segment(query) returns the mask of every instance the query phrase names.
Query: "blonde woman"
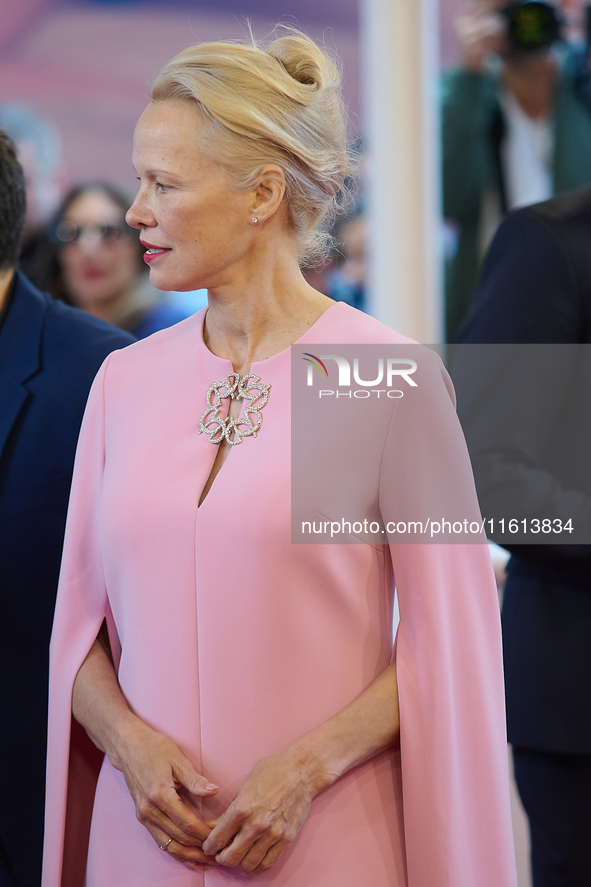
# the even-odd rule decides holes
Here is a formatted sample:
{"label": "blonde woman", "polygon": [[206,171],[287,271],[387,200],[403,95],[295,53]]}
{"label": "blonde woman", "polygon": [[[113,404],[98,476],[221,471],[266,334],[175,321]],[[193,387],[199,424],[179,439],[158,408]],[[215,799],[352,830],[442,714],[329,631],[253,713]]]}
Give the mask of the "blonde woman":
{"label": "blonde woman", "polygon": [[[170,290],[208,288],[209,309],[108,359],[94,384],[79,445],[53,640],[48,806],[44,887],[85,883],[87,887],[231,885],[247,872],[277,887],[514,887],[508,804],[498,610],[492,572],[484,546],[422,546],[290,545],[290,344],[408,342],[345,304],[332,302],[304,282],[299,262],[319,247],[318,227],[332,212],[349,169],[337,69],[322,51],[303,35],[289,34],[265,46],[212,43],[188,48],[163,69],[136,129],[133,156],[140,188],[126,219],[140,230],[153,285]],[[104,756],[94,797],[81,758],[90,752],[70,726],[71,711]],[[437,413],[455,416],[443,370],[436,367]],[[396,656],[392,656],[393,566],[402,612]],[[258,377],[259,421],[237,418],[243,400],[252,408],[252,376]],[[207,410],[217,391],[228,411],[215,425]],[[83,827],[87,807],[93,806],[89,841]]]}

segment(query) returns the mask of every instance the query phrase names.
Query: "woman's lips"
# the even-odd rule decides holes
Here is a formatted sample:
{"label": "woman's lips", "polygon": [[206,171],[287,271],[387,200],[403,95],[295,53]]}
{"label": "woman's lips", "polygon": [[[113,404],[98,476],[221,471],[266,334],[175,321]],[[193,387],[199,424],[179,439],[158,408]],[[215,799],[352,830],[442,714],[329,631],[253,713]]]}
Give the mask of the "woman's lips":
{"label": "woman's lips", "polygon": [[147,250],[143,257],[144,261],[149,264],[156,259],[167,253],[171,251],[169,248],[164,248],[153,246],[143,243]]}
{"label": "woman's lips", "polygon": [[87,280],[96,280],[105,277],[108,272],[102,269],[94,267],[87,267],[82,269],[82,276]]}

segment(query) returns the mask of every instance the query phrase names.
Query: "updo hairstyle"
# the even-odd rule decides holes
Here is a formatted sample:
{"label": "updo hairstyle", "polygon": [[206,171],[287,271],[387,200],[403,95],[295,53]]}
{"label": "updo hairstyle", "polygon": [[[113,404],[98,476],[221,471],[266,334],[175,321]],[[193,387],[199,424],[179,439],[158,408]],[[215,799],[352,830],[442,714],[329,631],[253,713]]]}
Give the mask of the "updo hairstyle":
{"label": "updo hairstyle", "polygon": [[331,222],[344,201],[345,181],[350,172],[339,72],[334,62],[310,39],[299,32],[290,31],[289,35],[275,39],[265,47],[227,42],[203,43],[184,50],[165,66],[156,79],[151,94],[152,102],[180,99],[196,102],[203,113],[206,131],[203,147],[209,158],[223,165],[227,170],[232,186],[247,190],[255,186],[261,169],[268,164],[278,164],[285,173],[288,219],[298,243],[302,264],[309,263],[328,249],[332,238],[320,226]]}

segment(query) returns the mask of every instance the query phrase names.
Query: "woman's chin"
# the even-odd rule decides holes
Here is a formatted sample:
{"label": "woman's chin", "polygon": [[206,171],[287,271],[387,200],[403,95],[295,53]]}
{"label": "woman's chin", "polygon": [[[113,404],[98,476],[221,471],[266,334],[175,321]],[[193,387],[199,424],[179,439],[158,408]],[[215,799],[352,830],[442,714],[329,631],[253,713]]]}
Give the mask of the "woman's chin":
{"label": "woman's chin", "polygon": [[170,272],[166,273],[159,269],[152,266],[148,266],[150,283],[157,289],[164,291],[174,290],[178,290],[176,274]]}
{"label": "woman's chin", "polygon": [[195,283],[193,279],[188,280],[185,276],[166,273],[150,266],[149,273],[150,283],[157,289],[162,291],[189,292],[203,288],[201,283]]}

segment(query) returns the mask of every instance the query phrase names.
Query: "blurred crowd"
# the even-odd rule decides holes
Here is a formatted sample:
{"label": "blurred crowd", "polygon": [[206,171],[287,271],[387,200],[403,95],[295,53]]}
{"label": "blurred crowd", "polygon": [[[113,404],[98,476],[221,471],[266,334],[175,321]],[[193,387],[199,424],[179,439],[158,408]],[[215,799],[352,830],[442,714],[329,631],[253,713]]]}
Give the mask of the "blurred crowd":
{"label": "blurred crowd", "polygon": [[[591,182],[591,87],[587,25],[591,17],[569,0],[467,0],[455,23],[460,63],[442,76],[442,134],[443,206],[446,225],[445,250],[445,340],[454,342],[474,296],[482,263],[498,225],[507,211],[544,200]],[[113,181],[76,182],[71,190],[58,135],[53,123],[28,107],[12,104],[0,106],[0,127],[15,140],[26,176],[28,209],[19,268],[41,289],[141,337],[173,323],[206,304],[206,294],[159,293],[149,283],[136,235],[125,223],[125,212],[132,198]],[[334,245],[329,259],[305,272],[308,279],[325,294],[367,311],[366,223],[362,185],[358,201],[330,232]]]}

